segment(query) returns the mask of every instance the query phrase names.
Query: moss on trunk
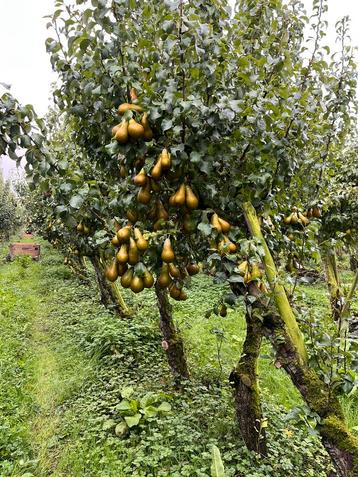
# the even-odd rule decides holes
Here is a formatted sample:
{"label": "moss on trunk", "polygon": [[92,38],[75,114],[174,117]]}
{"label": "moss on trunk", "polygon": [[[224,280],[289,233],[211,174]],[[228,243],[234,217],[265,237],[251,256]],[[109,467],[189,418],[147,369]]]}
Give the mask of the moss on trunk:
{"label": "moss on trunk", "polygon": [[298,326],[295,316],[291,307],[285,290],[283,286],[279,281],[276,266],[270,251],[262,234],[260,224],[255,210],[250,202],[243,203],[243,209],[246,222],[252,236],[259,240],[264,250],[263,265],[264,263],[265,273],[271,288],[275,302],[280,314],[286,325],[287,331],[290,335],[291,339],[298,351],[298,355],[302,362],[307,361],[307,355],[302,334]]}
{"label": "moss on trunk", "polygon": [[321,380],[315,371],[308,366],[307,357],[304,341],[284,288],[279,282],[275,264],[270,251],[263,236],[256,212],[251,203],[245,203],[243,207],[245,218],[252,236],[259,240],[263,247],[265,272],[275,299],[277,312],[271,308],[270,303],[265,297],[261,297],[255,284],[249,285],[250,293],[258,297],[254,305],[262,310],[263,322],[263,331],[272,344],[276,352],[277,358],[282,366],[290,376],[293,382],[310,408],[318,414],[321,420],[318,426],[322,441],[330,455],[335,466],[337,473],[340,477],[358,477],[358,439],[351,435],[347,429],[344,419],[344,414],[337,397],[332,392],[329,386]]}
{"label": "moss on trunk", "polygon": [[263,328],[265,335],[271,342],[276,352],[277,360],[290,376],[292,381],[311,410],[317,413],[321,419],[317,428],[322,438],[323,443],[331,458],[340,477],[358,477],[358,439],[352,435],[346,427],[344,415],[338,399],[331,391],[329,387],[322,381],[314,370],[302,363],[292,342],[279,316],[271,314],[265,317]]}

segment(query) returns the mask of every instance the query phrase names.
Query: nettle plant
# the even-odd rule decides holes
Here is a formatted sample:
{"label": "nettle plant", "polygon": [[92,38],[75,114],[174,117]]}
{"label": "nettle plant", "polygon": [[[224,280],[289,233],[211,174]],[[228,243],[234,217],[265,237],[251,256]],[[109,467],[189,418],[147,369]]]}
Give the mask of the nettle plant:
{"label": "nettle plant", "polygon": [[[288,226],[311,227],[312,231],[305,240],[314,252],[316,225],[323,203],[312,200],[312,183],[317,197],[327,186],[332,162],[342,149],[350,124],[355,85],[354,61],[343,40],[347,35],[345,22],[338,28],[343,44],[339,60],[327,61],[319,40],[323,37],[325,0],[314,0],[312,47],[306,48],[303,34],[307,22],[300,0],[238,1],[232,17],[226,1],[187,1],[141,2],[121,0],[58,2],[49,26],[56,34],[46,42],[53,67],[61,79],[53,95],[69,134],[63,146],[50,138],[53,149],[36,163],[30,158],[28,170],[34,185],[54,183],[54,206],[60,220],[95,251],[105,269],[110,283],[120,276],[120,283],[136,292],[155,284],[160,313],[163,345],[175,377],[189,377],[182,341],[173,323],[168,298],[186,299],[184,288],[202,261],[204,271],[231,285],[230,303],[242,295],[246,304],[247,334],[241,359],[231,375],[241,433],[248,447],[265,455],[266,448],[257,377],[257,360],[263,335],[272,342],[280,364],[289,374],[311,410],[320,416],[319,431],[340,475],[353,475],[357,460],[357,441],[348,433],[337,397],[309,364],[305,342],[275,263],[287,254]],[[262,285],[262,268],[268,281]]]}

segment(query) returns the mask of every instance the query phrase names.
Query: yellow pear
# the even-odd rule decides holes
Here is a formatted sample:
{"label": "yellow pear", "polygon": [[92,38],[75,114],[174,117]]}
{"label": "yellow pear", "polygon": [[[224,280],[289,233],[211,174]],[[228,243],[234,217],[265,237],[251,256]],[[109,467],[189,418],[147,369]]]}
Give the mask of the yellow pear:
{"label": "yellow pear", "polygon": [[171,282],[171,279],[168,272],[168,268],[167,264],[163,264],[159,277],[157,279],[158,284],[161,288],[165,288],[168,287]]}
{"label": "yellow pear", "polygon": [[168,268],[170,274],[172,278],[180,278],[181,276],[181,274],[179,268],[172,263],[169,263]]}
{"label": "yellow pear", "polygon": [[122,275],[121,280],[121,284],[124,288],[128,288],[130,287],[133,276],[133,270],[134,269],[130,268]]}
{"label": "yellow pear", "polygon": [[131,101],[137,101],[138,99],[138,97],[137,92],[135,88],[131,88],[130,93],[130,97]]}
{"label": "yellow pear", "polygon": [[228,233],[231,227],[231,224],[222,218],[220,217],[218,217],[218,220],[221,227],[223,233]]}
{"label": "yellow pear", "polygon": [[139,251],[143,251],[147,250],[148,246],[148,241],[145,239],[144,238],[141,232],[138,228],[135,228],[134,230],[134,234],[136,242],[136,245]]}
{"label": "yellow pear", "polygon": [[128,140],[128,124],[127,120],[124,119],[118,128],[114,137],[119,143],[123,144],[127,142]]}
{"label": "yellow pear", "polygon": [[144,272],[143,279],[143,280],[145,288],[150,288],[153,286],[154,282],[154,278],[152,274],[147,270]]}
{"label": "yellow pear", "polygon": [[192,190],[190,186],[187,185],[185,188],[186,194],[185,202],[187,207],[190,209],[197,209],[198,205],[199,205],[199,201],[197,197]]}
{"label": "yellow pear", "polygon": [[120,263],[127,263],[128,261],[128,255],[127,244],[122,244],[116,256],[117,261]]}
{"label": "yellow pear", "polygon": [[148,179],[144,169],[142,168],[141,170],[133,179],[134,184],[138,186],[145,186],[147,182]]}
{"label": "yellow pear", "polygon": [[169,215],[162,202],[160,201],[162,200],[158,200],[156,204],[156,217],[165,221],[166,221],[169,219]]}
{"label": "yellow pear", "polygon": [[116,234],[112,239],[111,242],[113,246],[119,246],[119,242],[120,243]]}
{"label": "yellow pear", "polygon": [[313,217],[318,218],[320,218],[322,216],[322,212],[320,208],[318,207],[314,207],[312,211],[312,213]]}
{"label": "yellow pear", "polygon": [[133,119],[130,119],[128,127],[128,134],[131,138],[136,139],[138,139],[144,136],[144,130],[143,126],[136,121],[132,118]]}
{"label": "yellow pear", "polygon": [[188,297],[186,293],[182,290],[181,289],[180,293],[179,297],[178,297],[180,301],[183,301],[187,300]]}
{"label": "yellow pear", "polygon": [[192,276],[197,274],[198,272],[199,274],[199,265],[195,263],[191,263],[187,265],[186,269],[189,275]]}
{"label": "yellow pear", "polygon": [[298,215],[299,219],[301,222],[303,226],[307,226],[310,222],[308,218],[304,216],[301,212],[298,212]]}
{"label": "yellow pear", "polygon": [[175,257],[173,249],[171,243],[170,238],[167,238],[164,243],[161,255],[162,260],[167,263],[172,262],[174,261]]}
{"label": "yellow pear", "polygon": [[137,197],[138,202],[139,202],[143,204],[147,204],[150,202],[151,198],[151,194],[149,180],[146,185],[139,190]]}
{"label": "yellow pear", "polygon": [[222,233],[222,228],[220,223],[219,220],[218,214],[214,213],[211,219],[211,225],[216,229],[218,233]]}
{"label": "yellow pear", "polygon": [[128,176],[128,172],[125,166],[123,165],[121,165],[120,168],[120,176],[123,180],[124,179]]}
{"label": "yellow pear", "polygon": [[161,164],[163,169],[166,170],[170,168],[171,164],[171,158],[169,153],[166,148],[164,148],[161,153]]}
{"label": "yellow pear", "polygon": [[173,205],[181,206],[185,204],[186,194],[185,184],[182,184],[179,188],[175,194],[173,198]]}
{"label": "yellow pear", "polygon": [[123,103],[118,108],[118,113],[120,114],[124,114],[126,111],[131,110],[141,113],[143,112],[143,108],[137,104]]}
{"label": "yellow pear", "polygon": [[154,166],[151,171],[151,177],[156,180],[160,179],[160,178],[162,174],[162,170],[161,159],[159,156],[159,158]]}
{"label": "yellow pear", "polygon": [[137,246],[135,240],[132,238],[130,238],[130,241],[128,253],[128,263],[131,265],[135,265],[139,260],[139,255]]}
{"label": "yellow pear", "polygon": [[115,260],[114,260],[110,266],[106,269],[105,273],[106,277],[109,281],[114,282],[118,277],[118,273],[117,264]]}
{"label": "yellow pear", "polygon": [[179,298],[181,291],[177,286],[173,284],[170,288],[170,296],[175,299]]}
{"label": "yellow pear", "polygon": [[142,278],[138,276],[135,275],[132,279],[130,285],[131,290],[135,293],[139,293],[140,292],[144,289],[144,283]]}
{"label": "yellow pear", "polygon": [[126,242],[129,240],[130,236],[131,230],[130,226],[126,226],[121,228],[117,231],[117,237],[119,242]]}
{"label": "yellow pear", "polygon": [[115,136],[117,132],[121,125],[121,123],[120,123],[116,125],[112,128],[112,136]]}
{"label": "yellow pear", "polygon": [[149,124],[148,118],[148,114],[146,113],[144,113],[141,122],[142,127],[143,125],[144,131],[144,136],[143,136],[145,141],[151,141],[153,138],[153,132]]}

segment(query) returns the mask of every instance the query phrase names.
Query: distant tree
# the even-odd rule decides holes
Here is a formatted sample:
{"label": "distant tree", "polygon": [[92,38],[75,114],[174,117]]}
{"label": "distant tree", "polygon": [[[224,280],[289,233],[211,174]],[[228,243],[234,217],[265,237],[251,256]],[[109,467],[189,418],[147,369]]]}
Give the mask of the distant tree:
{"label": "distant tree", "polygon": [[0,240],[8,240],[13,232],[14,233],[21,223],[20,216],[17,205],[18,205],[16,196],[12,190],[10,181],[5,181],[1,172],[0,173]]}

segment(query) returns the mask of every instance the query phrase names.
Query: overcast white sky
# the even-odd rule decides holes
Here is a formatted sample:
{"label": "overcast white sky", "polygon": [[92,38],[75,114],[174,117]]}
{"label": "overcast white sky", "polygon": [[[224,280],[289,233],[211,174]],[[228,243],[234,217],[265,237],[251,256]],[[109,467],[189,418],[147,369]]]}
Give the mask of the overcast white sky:
{"label": "overcast white sky", "polygon": [[[49,102],[51,82],[55,81],[55,76],[51,69],[49,59],[46,53],[44,43],[47,36],[46,21],[43,17],[54,10],[54,0],[0,0],[0,82],[11,84],[11,92],[20,102],[33,104],[38,114],[45,115]],[[334,28],[335,21],[348,14],[352,19],[351,29],[353,45],[358,46],[358,0],[328,0],[329,12],[327,18],[329,22],[329,32],[326,43],[334,48],[335,37]],[[5,175],[8,176],[14,166],[12,161],[2,157],[0,161],[0,167],[4,169]],[[303,0],[309,12],[313,0]],[[0,85],[0,95],[4,92]]]}

